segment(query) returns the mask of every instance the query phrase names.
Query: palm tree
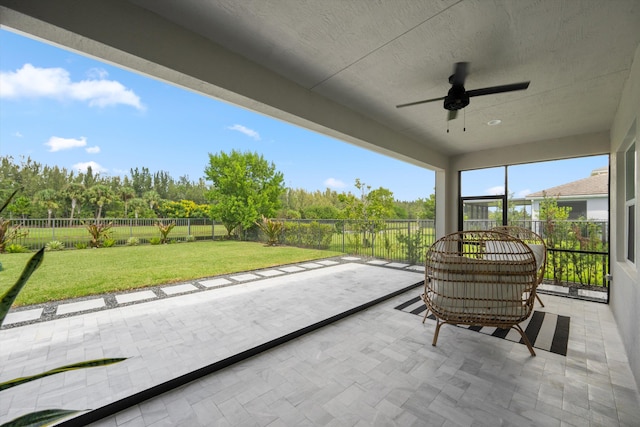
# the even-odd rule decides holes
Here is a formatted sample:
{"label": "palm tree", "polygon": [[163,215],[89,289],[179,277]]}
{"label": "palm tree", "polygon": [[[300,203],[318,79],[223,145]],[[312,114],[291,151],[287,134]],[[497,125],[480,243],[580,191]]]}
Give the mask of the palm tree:
{"label": "palm tree", "polygon": [[113,193],[111,189],[107,186],[103,184],[97,184],[88,189],[88,195],[89,201],[97,206],[96,219],[97,223],[101,217],[103,206],[112,202],[113,198]]}
{"label": "palm tree", "polygon": [[69,220],[69,225],[72,225],[73,220],[78,201],[82,201],[85,195],[86,189],[84,185],[80,183],[75,182],[71,182],[64,187],[63,193],[64,197],[71,201],[71,210]]}
{"label": "palm tree", "polygon": [[145,192],[143,196],[143,198],[148,202],[150,210],[154,210],[154,207],[157,207],[159,203],[160,199],[160,197],[158,193],[154,190],[150,190],[146,192]]}
{"label": "palm tree", "polygon": [[51,189],[43,189],[35,194],[35,199],[38,204],[43,207],[47,209],[48,215],[48,227],[51,227],[51,223],[52,215],[54,210],[59,208],[58,199],[58,194],[55,190]]}
{"label": "palm tree", "polygon": [[124,203],[124,217],[128,217],[128,211],[129,201],[135,197],[135,192],[133,188],[129,186],[124,186],[119,188],[119,195],[121,199]]}

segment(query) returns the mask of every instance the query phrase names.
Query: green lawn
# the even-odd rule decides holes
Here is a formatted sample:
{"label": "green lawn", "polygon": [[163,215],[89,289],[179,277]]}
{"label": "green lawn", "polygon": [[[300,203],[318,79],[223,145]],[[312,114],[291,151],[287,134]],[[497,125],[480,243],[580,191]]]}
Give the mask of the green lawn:
{"label": "green lawn", "polygon": [[[33,275],[17,299],[15,305],[27,305],[78,297],[190,280],[335,256],[341,253],[324,250],[304,249],[286,246],[267,247],[260,243],[231,241],[205,241],[164,245],[151,245],[47,252],[42,265]],[[2,254],[0,260],[4,268],[0,275],[0,293],[4,293],[18,278],[22,269],[32,254]]]}

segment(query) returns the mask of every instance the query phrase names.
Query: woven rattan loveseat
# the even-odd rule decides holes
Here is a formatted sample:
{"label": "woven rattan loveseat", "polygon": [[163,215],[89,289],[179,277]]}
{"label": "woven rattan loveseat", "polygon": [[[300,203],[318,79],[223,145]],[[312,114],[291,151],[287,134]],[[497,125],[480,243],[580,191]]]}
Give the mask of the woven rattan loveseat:
{"label": "woven rattan loveseat", "polygon": [[[537,286],[542,283],[546,271],[547,259],[547,254],[546,245],[542,237],[531,229],[517,226],[499,226],[493,228],[492,231],[496,231],[508,234],[521,240],[532,248],[536,259],[538,270],[537,278],[538,278]],[[545,307],[538,293],[536,293],[536,298],[542,307]]]}
{"label": "woven rattan loveseat", "polygon": [[432,345],[436,345],[440,328],[445,323],[462,325],[487,326],[502,328],[514,328],[520,333],[532,356],[536,356],[533,347],[519,324],[531,315],[535,300],[538,281],[538,267],[534,250],[538,251],[543,249],[528,245],[521,240],[508,234],[495,231],[463,231],[450,234],[437,240],[426,253],[425,288],[422,298],[427,307],[423,323],[430,312],[434,315],[437,322]]}

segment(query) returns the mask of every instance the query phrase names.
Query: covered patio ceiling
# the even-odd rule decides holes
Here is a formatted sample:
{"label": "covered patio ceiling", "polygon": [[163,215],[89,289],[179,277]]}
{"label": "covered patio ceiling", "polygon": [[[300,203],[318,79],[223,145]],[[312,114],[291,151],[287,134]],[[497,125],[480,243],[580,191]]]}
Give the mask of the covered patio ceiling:
{"label": "covered patio ceiling", "polygon": [[[382,2],[329,0],[320,2],[207,0],[136,0],[84,1],[62,0],[54,2],[1,0],[1,24],[119,64],[190,89],[257,111],[423,166],[445,169],[452,156],[579,136],[594,147],[585,151],[607,153],[610,130],[640,37],[640,4],[637,0],[525,1],[446,0],[429,2],[408,0]],[[448,79],[456,62],[470,62],[467,90],[530,80],[528,90],[470,98],[471,102],[447,127],[447,112],[440,101],[398,109],[397,104],[444,96],[450,88]],[[488,126],[490,120],[502,120],[500,125]]]}

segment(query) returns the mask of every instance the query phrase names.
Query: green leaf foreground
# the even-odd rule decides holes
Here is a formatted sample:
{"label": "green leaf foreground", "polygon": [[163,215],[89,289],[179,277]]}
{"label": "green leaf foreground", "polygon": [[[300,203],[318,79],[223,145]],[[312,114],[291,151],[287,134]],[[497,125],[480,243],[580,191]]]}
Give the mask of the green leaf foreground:
{"label": "green leaf foreground", "polygon": [[76,410],[54,409],[49,409],[30,413],[22,416],[21,416],[1,425],[0,427],[38,427],[47,425],[67,417],[84,411]]}
{"label": "green leaf foreground", "polygon": [[1,383],[0,384],[0,391],[2,391],[21,384],[32,381],[49,376],[64,372],[80,369],[102,366],[105,366],[126,360],[126,358],[107,358],[103,359],[99,359],[81,362],[74,364],[64,366],[35,375],[17,378]]}
{"label": "green leaf foreground", "polygon": [[29,278],[32,274],[42,263],[44,255],[44,248],[42,248],[29,260],[15,284],[9,289],[5,293],[0,300],[0,326],[2,326],[6,316],[19,293],[26,284]]}

